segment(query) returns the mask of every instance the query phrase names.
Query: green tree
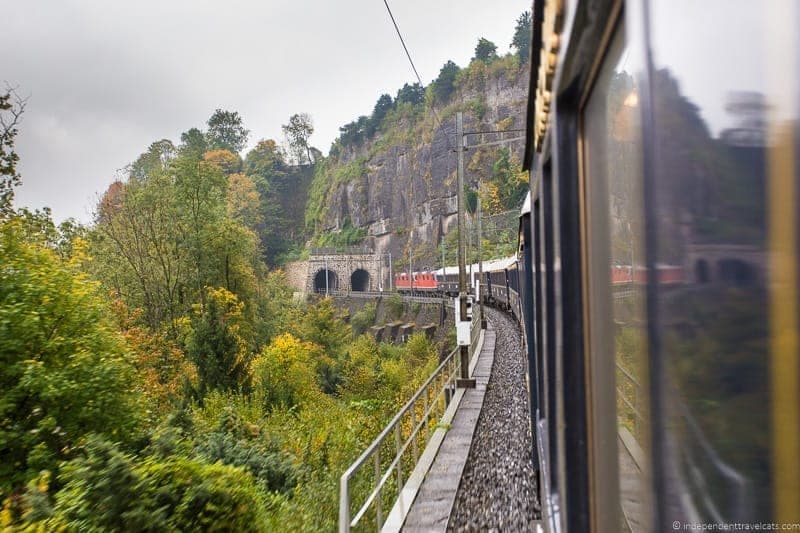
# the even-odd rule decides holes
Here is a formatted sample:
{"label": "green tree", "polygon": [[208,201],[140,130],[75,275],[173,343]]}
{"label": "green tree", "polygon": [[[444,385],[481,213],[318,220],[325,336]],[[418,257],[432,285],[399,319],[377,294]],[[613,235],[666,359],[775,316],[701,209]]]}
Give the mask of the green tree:
{"label": "green tree", "polygon": [[181,143],[178,149],[181,155],[188,156],[198,159],[208,150],[208,146],[205,134],[197,128],[191,128],[191,129],[181,134]]}
{"label": "green tree", "polygon": [[424,102],[425,94],[424,88],[418,83],[408,84],[406,82],[398,92],[396,99],[396,104],[408,103],[412,105],[417,105]]}
{"label": "green tree", "polygon": [[247,153],[244,161],[243,172],[250,176],[259,176],[272,182],[272,177],[286,170],[285,158],[283,153],[275,141],[271,139],[259,141],[255,147]]}
{"label": "green tree", "polygon": [[453,61],[449,60],[441,69],[437,78],[434,82],[434,93],[438,101],[443,103],[452,95],[455,89],[455,81],[460,69]]}
{"label": "green tree", "polygon": [[137,405],[133,395],[136,384],[127,347],[108,320],[105,298],[80,270],[86,254],[77,250],[69,262],[61,261],[53,251],[38,243],[27,241],[21,219],[12,219],[0,224],[0,333],[0,487],[4,492],[20,485],[41,470],[56,470],[59,461],[70,457],[85,435],[94,432],[119,440],[130,438],[137,421]]}
{"label": "green tree", "polygon": [[528,189],[527,173],[522,170],[520,162],[511,152],[506,146],[498,151],[498,157],[493,164],[492,169],[493,176],[491,182],[497,186],[499,193],[500,201],[504,209],[514,209],[518,208]]}
{"label": "green tree", "polygon": [[301,321],[297,327],[298,336],[304,340],[310,341],[324,348],[327,353],[337,355],[343,350],[351,335],[349,326],[337,316],[335,307],[332,298],[325,298],[307,308]]}
{"label": "green tree", "polygon": [[204,395],[211,390],[248,390],[250,385],[249,363],[251,359],[244,336],[242,314],[243,306],[233,294],[224,289],[208,288],[205,304],[193,321],[193,328],[187,347],[187,354],[197,367],[200,384],[200,394]]}
{"label": "green tree", "polygon": [[229,150],[237,154],[243,150],[247,142],[250,131],[243,127],[242,119],[238,112],[225,111],[221,109],[217,109],[207,122],[208,128],[206,135],[209,149],[218,149]]}
{"label": "green tree", "polygon": [[496,55],[497,48],[494,43],[482,37],[479,40],[476,46],[473,59],[485,62],[489,62],[497,58],[497,53]]}
{"label": "green tree", "polygon": [[368,127],[366,132],[367,136],[372,136],[380,127],[383,120],[389,111],[395,106],[392,97],[388,94],[382,94],[379,98],[375,105],[371,116],[369,119]]}
{"label": "green tree", "polygon": [[176,150],[172,142],[166,138],[151,144],[146,152],[140,155],[134,163],[130,166],[129,171],[130,177],[135,179],[144,180],[149,177],[166,171],[170,162],[174,159]]}
{"label": "green tree", "polygon": [[517,20],[514,35],[512,39],[511,47],[516,48],[521,63],[527,62],[530,56],[531,40],[532,36],[531,17],[530,11],[524,11]]}
{"label": "green tree", "polygon": [[17,126],[21,119],[25,107],[26,101],[18,96],[14,89],[7,87],[5,94],[0,94],[0,218],[9,216],[13,210],[14,188],[20,184],[20,176],[17,171],[16,167],[19,157],[14,151],[15,138],[18,132]]}
{"label": "green tree", "polygon": [[97,223],[90,236],[93,259],[92,270],[108,289],[119,295],[128,307],[142,309],[144,322],[152,331],[166,325],[176,335],[178,319],[186,313],[192,300],[192,289],[189,250],[183,235],[179,205],[175,204],[176,192],[175,182],[165,173],[144,181],[134,180],[127,183],[112,184],[104,195],[97,209],[96,218]]}
{"label": "green tree", "polygon": [[91,234],[94,274],[111,290],[118,293],[128,307],[143,310],[143,320],[154,332],[166,326],[177,337],[179,320],[188,314],[191,304],[205,300],[205,286],[224,287],[233,292],[248,305],[255,290],[255,273],[260,267],[256,234],[229,214],[227,202],[229,184],[225,176],[216,165],[184,154],[169,162],[168,169],[148,175],[147,179],[112,184],[98,206],[95,227]]}
{"label": "green tree", "polygon": [[291,115],[288,124],[282,126],[282,130],[288,141],[290,149],[294,157],[298,164],[306,163],[310,164],[314,162],[310,151],[309,140],[314,131],[313,122],[311,116],[305,113]]}

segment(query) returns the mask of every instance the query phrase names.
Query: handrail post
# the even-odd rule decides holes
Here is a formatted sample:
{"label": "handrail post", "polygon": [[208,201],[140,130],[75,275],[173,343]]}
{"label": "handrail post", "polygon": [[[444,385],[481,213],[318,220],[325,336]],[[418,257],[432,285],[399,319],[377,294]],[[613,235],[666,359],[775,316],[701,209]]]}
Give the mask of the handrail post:
{"label": "handrail post", "polygon": [[411,407],[411,434],[413,455],[415,463],[418,461],[417,430],[416,402]]}
{"label": "handrail post", "polygon": [[340,497],[339,520],[339,533],[349,533],[350,529],[350,519],[349,508],[350,506],[348,480],[346,473],[340,480]]}
{"label": "handrail post", "polygon": [[376,500],[376,517],[377,531],[379,532],[382,527],[382,508],[380,486],[380,445],[376,449],[374,456],[374,465],[375,485],[378,489]]}
{"label": "handrail post", "polygon": [[403,485],[402,464],[401,449],[402,445],[401,432],[401,423],[398,423],[395,427],[396,456],[397,490],[398,498],[400,497]]}

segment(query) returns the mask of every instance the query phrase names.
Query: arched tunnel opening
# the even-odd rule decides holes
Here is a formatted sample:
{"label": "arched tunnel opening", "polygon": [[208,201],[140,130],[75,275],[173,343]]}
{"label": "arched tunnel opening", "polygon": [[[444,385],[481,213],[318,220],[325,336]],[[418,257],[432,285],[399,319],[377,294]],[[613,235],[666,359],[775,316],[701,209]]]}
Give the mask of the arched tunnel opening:
{"label": "arched tunnel opening", "polygon": [[314,276],[314,292],[322,292],[338,290],[338,277],[334,271],[327,269],[322,269]]}
{"label": "arched tunnel opening", "polygon": [[370,278],[369,274],[366,270],[362,269],[357,269],[352,273],[351,278],[351,291],[361,292],[368,291],[369,287]]}

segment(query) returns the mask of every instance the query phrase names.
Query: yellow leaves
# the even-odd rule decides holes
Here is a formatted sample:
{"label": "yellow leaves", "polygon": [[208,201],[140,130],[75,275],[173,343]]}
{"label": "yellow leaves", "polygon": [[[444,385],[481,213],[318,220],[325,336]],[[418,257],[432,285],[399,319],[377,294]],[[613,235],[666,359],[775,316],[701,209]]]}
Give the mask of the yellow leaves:
{"label": "yellow leaves", "polygon": [[514,116],[509,116],[501,120],[496,123],[496,129],[500,131],[504,131],[510,128],[514,121]]}
{"label": "yellow leaves", "polygon": [[217,288],[209,287],[205,287],[209,300],[214,300],[223,313],[226,320],[233,320],[241,318],[244,307],[244,303],[239,301],[238,297],[234,294],[226,289],[221,287]]}
{"label": "yellow leaves", "polygon": [[479,193],[481,200],[483,211],[488,214],[495,214],[500,213],[503,209],[503,207],[500,190],[497,184],[491,182],[484,185],[481,189]]}
{"label": "yellow leaves", "polygon": [[314,361],[321,359],[324,355],[320,347],[310,342],[300,340],[289,333],[285,333],[275,338],[262,352],[252,364],[255,390],[267,406],[283,405],[287,407],[291,407],[320,394],[314,369]]}
{"label": "yellow leaves", "polygon": [[203,155],[203,159],[213,165],[224,173],[229,175],[238,172],[241,167],[241,161],[237,155],[228,150],[212,150],[207,152]]}
{"label": "yellow leaves", "polygon": [[228,182],[227,203],[227,210],[229,216],[240,221],[248,227],[253,228],[264,220],[260,213],[261,197],[252,179],[246,175],[237,173],[229,176]]}

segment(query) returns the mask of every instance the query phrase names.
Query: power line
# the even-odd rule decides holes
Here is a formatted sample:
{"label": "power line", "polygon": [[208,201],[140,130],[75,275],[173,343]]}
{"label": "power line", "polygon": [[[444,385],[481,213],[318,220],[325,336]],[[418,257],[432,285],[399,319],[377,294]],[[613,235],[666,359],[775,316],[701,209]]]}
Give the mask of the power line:
{"label": "power line", "polygon": [[404,41],[403,37],[396,21],[388,4],[387,0],[383,0],[395,28],[399,38],[418,81],[420,86],[424,86],[418,73],[408,49]]}
{"label": "power line", "polygon": [[[421,87],[425,87],[412,59],[401,32],[392,12],[387,0],[383,0],[392,22],[403,47],[418,82]],[[442,127],[442,122],[434,106],[431,104],[431,111],[433,114],[436,122],[439,127]],[[447,143],[453,150],[454,148],[451,142],[450,137],[445,130]]]}

